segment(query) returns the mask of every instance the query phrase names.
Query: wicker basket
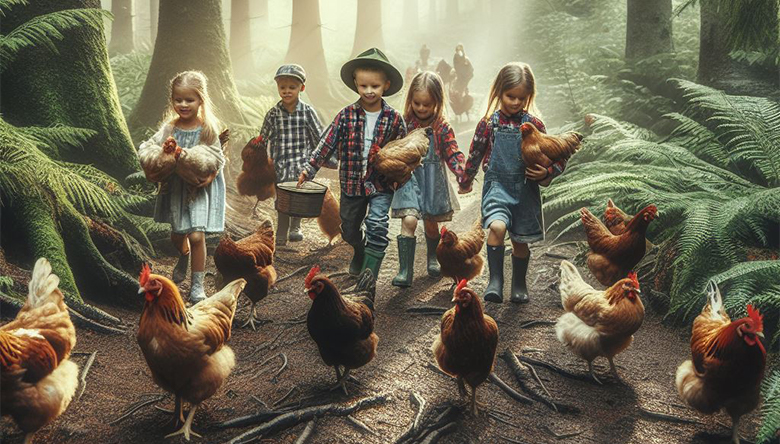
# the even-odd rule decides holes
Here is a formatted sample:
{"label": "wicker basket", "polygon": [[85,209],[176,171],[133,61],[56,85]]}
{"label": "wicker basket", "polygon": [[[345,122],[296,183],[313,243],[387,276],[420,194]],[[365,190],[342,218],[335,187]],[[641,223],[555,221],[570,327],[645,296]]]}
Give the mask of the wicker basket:
{"label": "wicker basket", "polygon": [[327,190],[326,186],[317,182],[311,181],[304,182],[301,188],[297,188],[297,182],[292,181],[276,184],[276,197],[275,206],[276,210],[289,216],[295,217],[314,218],[320,215],[325,194]]}

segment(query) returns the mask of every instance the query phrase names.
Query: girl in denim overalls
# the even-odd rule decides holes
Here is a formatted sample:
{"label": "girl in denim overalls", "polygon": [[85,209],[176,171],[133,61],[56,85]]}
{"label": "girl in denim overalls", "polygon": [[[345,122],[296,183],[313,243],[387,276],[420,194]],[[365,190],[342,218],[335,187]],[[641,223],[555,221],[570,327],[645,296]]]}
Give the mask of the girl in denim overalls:
{"label": "girl in denim overalls", "polygon": [[428,127],[432,129],[429,139],[429,147],[421,166],[415,170],[410,181],[396,191],[392,203],[392,217],[402,219],[401,234],[397,237],[399,258],[399,272],[392,282],[393,286],[408,287],[412,285],[416,241],[415,232],[419,218],[423,219],[427,248],[427,271],[430,276],[436,277],[440,276],[440,268],[436,256],[436,251],[440,238],[438,222],[450,221],[454,212],[459,209],[457,196],[447,180],[445,164],[459,180],[463,174],[464,155],[459,151],[453,130],[443,117],[444,102],[443,83],[438,74],[428,71],[415,75],[411,82],[405,103],[404,116],[409,131],[419,128]]}
{"label": "girl in denim overalls", "polygon": [[460,193],[470,192],[472,182],[481,163],[485,174],[482,196],[482,208],[483,228],[488,228],[487,253],[490,278],[484,297],[487,302],[503,302],[503,288],[504,240],[508,229],[513,248],[512,261],[513,268],[510,302],[524,303],[529,301],[526,280],[526,274],[530,257],[529,243],[544,240],[544,227],[539,186],[547,186],[554,177],[563,172],[564,163],[558,163],[546,169],[541,166],[525,167],[521,157],[522,138],[519,128],[525,122],[533,123],[542,133],[546,131],[543,123],[533,114],[538,114],[534,104],[536,92],[534,76],[529,66],[523,63],[509,63],[500,70],[491,88],[486,116],[479,122],[472,143],[464,177],[460,182]]}

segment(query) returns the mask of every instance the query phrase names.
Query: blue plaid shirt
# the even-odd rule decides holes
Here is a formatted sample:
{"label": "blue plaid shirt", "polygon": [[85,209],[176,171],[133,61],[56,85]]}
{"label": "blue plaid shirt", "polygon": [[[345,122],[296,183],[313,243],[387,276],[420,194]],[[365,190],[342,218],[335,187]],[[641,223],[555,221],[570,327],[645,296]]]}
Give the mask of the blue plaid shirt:
{"label": "blue plaid shirt", "polygon": [[299,100],[295,110],[291,113],[279,102],[267,112],[260,134],[270,145],[269,155],[273,159],[276,173],[277,183],[281,182],[297,180],[312,151],[317,145],[323,131],[322,125],[318,116],[313,107]]}

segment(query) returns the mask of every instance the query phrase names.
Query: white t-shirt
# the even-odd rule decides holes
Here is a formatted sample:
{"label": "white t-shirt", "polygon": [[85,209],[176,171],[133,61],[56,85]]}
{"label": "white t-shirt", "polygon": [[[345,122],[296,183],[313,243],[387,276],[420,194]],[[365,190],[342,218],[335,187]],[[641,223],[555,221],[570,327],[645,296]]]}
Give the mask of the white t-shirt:
{"label": "white t-shirt", "polygon": [[377,121],[381,111],[382,110],[374,112],[365,112],[366,116],[366,124],[364,128],[364,141],[363,158],[367,161],[369,152],[372,145],[373,144],[374,132]]}

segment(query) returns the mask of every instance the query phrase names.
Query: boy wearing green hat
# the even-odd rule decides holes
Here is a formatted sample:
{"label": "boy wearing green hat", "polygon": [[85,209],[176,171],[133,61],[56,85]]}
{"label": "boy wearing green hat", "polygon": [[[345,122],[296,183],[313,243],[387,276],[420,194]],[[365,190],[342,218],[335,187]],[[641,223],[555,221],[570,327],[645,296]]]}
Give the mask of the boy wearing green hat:
{"label": "boy wearing green hat", "polygon": [[[340,165],[339,172],[341,188],[340,210],[342,238],[353,247],[354,253],[349,269],[350,274],[356,275],[368,267],[376,278],[388,244],[389,210],[394,191],[373,169],[368,163],[369,155],[385,146],[390,141],[406,136],[406,127],[402,115],[386,103],[382,97],[394,94],[403,87],[403,79],[400,73],[380,50],[373,48],[362,53],[341,68],[341,77],[345,84],[360,96],[358,101],[344,108],[339,112],[314,151],[299,178],[299,184],[312,179],[319,169],[335,152]],[[365,235],[362,227],[365,222]]]}

